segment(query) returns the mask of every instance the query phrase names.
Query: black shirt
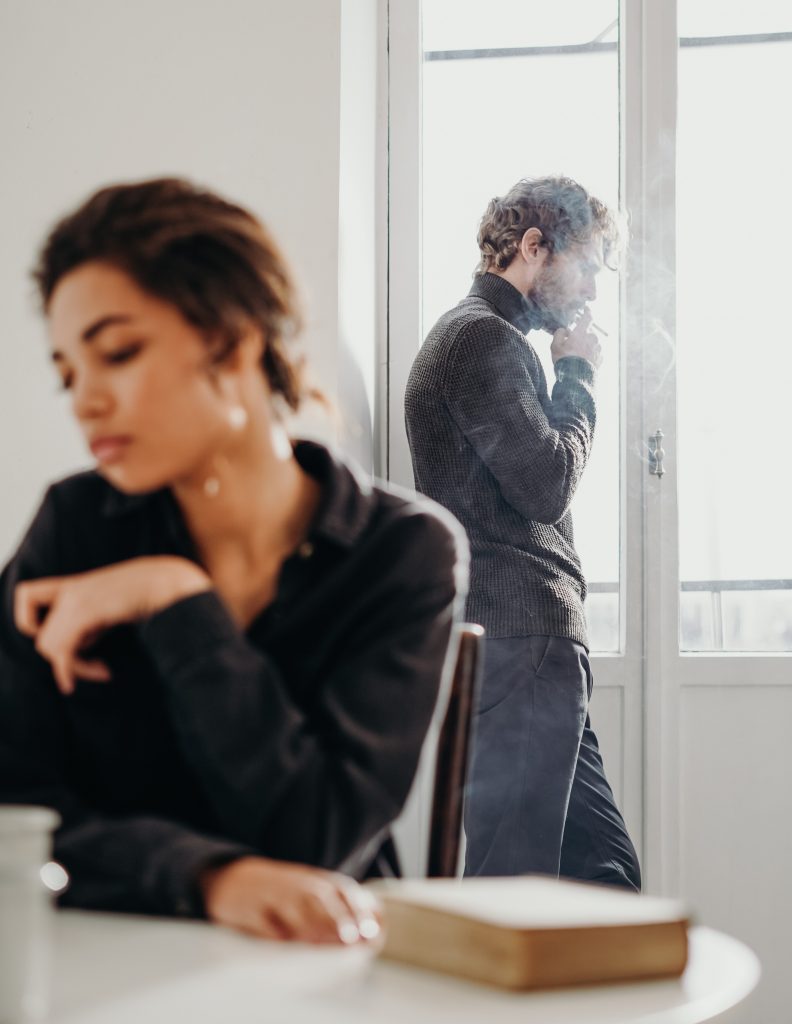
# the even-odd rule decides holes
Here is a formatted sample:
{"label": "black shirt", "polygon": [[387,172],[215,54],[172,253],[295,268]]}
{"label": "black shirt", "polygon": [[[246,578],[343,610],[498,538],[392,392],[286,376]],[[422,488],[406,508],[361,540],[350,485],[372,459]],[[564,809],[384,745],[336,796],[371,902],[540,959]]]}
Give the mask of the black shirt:
{"label": "black shirt", "polygon": [[471,577],[466,617],[483,625],[491,638],[546,634],[566,637],[588,645],[583,605],[587,588],[574,542],[570,505],[589,457],[595,425],[594,368],[587,360],[573,357],[560,358],[555,365],[556,380],[550,395],[540,359],[523,333],[537,323],[535,306],[504,278],[487,272],[475,278],[468,296],[436,322],[413,363],[406,390],[406,420],[416,487],[449,509],[465,527],[471,544]]}
{"label": "black shirt", "polygon": [[457,523],[427,500],[371,483],[320,445],[300,441],[294,451],[303,469],[320,482],[323,499],[307,540],[283,566],[275,601],[242,633],[214,590],[181,600],[142,622],[115,627],[103,636],[94,650],[113,672],[109,684],[79,681],[73,696],[57,692],[49,666],[13,625],[14,586],[22,579],[75,573],[145,555],[172,554],[198,559],[171,492],[132,496],[117,492],[94,471],[75,475],[51,487],[24,541],[0,579],[0,802],[44,804],[56,808],[64,818],[55,840],[55,854],[73,877],[64,902],[77,906],[161,913],[201,914],[195,881],[201,868],[252,853],[343,870],[357,877],[379,872],[389,827],[406,800],[435,703],[453,620],[466,584],[466,541]]}

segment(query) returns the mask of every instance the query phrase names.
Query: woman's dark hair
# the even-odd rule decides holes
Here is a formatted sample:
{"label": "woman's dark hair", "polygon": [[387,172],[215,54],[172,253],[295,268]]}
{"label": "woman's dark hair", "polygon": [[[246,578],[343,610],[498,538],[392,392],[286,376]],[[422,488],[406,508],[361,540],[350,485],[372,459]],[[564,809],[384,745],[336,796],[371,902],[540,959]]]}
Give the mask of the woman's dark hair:
{"label": "woman's dark hair", "polygon": [[477,239],[481,255],[475,274],[479,275],[493,269],[504,270],[514,259],[524,234],[529,228],[536,227],[542,232],[542,244],[550,254],[559,253],[573,245],[585,244],[598,235],[603,241],[603,260],[607,266],[618,252],[620,240],[617,220],[609,208],[572,179],[560,175],[532,179],[520,179],[506,195],[491,200],[481,220]]}
{"label": "woman's dark hair", "polygon": [[58,282],[68,273],[88,261],[102,261],[125,271],[145,291],[176,306],[187,320],[205,335],[216,363],[227,357],[238,343],[245,329],[253,325],[261,330],[264,341],[262,367],[273,394],[280,395],[294,411],[308,392],[302,384],[302,361],[288,352],[288,344],[299,331],[301,320],[291,276],[280,251],[265,227],[246,210],[186,181],[172,177],[104,187],[56,225],[45,242],[33,274],[45,312]]}

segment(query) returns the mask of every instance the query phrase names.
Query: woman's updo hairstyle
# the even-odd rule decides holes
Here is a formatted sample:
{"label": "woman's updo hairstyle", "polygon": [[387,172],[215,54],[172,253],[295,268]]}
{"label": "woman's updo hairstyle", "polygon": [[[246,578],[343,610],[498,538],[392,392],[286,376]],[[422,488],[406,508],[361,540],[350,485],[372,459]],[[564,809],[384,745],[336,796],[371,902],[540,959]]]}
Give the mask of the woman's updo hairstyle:
{"label": "woman's updo hairstyle", "polygon": [[205,335],[214,362],[221,363],[233,350],[250,324],[260,328],[264,341],[262,367],[272,393],[281,396],[293,411],[307,392],[302,383],[302,361],[288,352],[288,344],[299,331],[301,321],[291,276],[280,251],[264,225],[244,209],[182,179],[164,178],[103,188],[57,224],[45,242],[33,274],[45,312],[58,282],[69,272],[90,261],[106,262],[129,274],[144,291],[177,307],[185,318]]}

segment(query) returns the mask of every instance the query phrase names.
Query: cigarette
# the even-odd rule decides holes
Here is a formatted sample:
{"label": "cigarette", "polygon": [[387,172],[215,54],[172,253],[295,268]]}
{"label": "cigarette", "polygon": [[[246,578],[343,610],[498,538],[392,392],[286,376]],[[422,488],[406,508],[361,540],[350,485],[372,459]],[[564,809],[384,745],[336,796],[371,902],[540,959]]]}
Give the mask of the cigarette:
{"label": "cigarette", "polygon": [[608,332],[598,324],[592,321],[589,326],[604,336],[609,337]]}

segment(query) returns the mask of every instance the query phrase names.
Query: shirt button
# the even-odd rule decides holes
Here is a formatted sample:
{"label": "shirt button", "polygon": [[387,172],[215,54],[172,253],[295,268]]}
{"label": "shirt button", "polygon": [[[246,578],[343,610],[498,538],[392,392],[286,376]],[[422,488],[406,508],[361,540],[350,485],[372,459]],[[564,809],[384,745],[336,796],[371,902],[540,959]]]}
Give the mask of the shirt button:
{"label": "shirt button", "polygon": [[299,557],[305,559],[310,558],[314,552],[314,545],[309,541],[305,541],[298,546],[298,553]]}

